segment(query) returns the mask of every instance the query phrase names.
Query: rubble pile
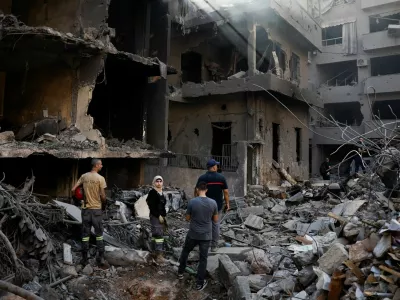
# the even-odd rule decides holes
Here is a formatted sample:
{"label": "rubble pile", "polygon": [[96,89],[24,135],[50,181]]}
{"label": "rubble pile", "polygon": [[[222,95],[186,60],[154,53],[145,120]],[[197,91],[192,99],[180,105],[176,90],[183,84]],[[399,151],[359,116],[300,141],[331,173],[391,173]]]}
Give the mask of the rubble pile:
{"label": "rubble pile", "polygon": [[271,189],[261,186],[251,186],[248,193],[244,199],[231,199],[232,204],[242,200],[243,205],[233,212],[229,212],[222,218],[220,247],[216,253],[211,253],[208,262],[208,271],[212,278],[222,283],[228,291],[229,299],[277,299],[283,297],[295,299],[364,299],[368,297],[399,299],[400,257],[400,228],[398,206],[384,196],[384,187],[380,180],[367,175],[337,183],[324,184],[307,182],[302,186],[296,185],[289,188],[276,187]]}
{"label": "rubble pile", "polygon": [[134,149],[143,149],[150,150],[154,149],[154,147],[148,144],[141,141],[135,139],[127,140],[119,140],[115,138],[111,138],[113,139],[107,139],[106,142],[108,146],[108,147],[111,151],[116,150],[120,151],[122,149],[127,149],[125,150]]}

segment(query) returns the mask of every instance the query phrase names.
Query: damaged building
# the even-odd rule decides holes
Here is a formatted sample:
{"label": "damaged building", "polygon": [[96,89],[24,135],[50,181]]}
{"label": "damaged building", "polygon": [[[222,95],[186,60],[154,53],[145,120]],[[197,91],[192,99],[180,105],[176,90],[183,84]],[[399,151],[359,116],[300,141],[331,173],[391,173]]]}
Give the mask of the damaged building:
{"label": "damaged building", "polygon": [[166,154],[168,104],[165,94],[167,75],[176,72],[166,65],[168,33],[164,29],[164,24],[168,18],[168,7],[161,1],[130,1],[126,0],[96,1],[61,1],[57,0],[41,1],[6,0],[0,2],[0,114],[1,118],[0,149],[1,163],[0,172],[6,174],[9,183],[18,185],[32,174],[36,176],[35,192],[53,196],[67,196],[78,176],[90,168],[90,158],[95,157],[103,159],[105,177],[110,187],[115,184],[123,188],[131,187],[144,183],[144,159],[161,157]]}
{"label": "damaged building", "polygon": [[312,16],[314,7],[303,6],[295,1],[271,1],[258,2],[237,1],[231,5],[224,6],[222,2],[194,1],[175,1],[170,2],[171,26],[171,45],[167,62],[177,68],[178,74],[168,76],[169,93],[168,148],[176,157],[166,160],[162,166],[157,161],[146,165],[145,177],[148,181],[154,173],[164,174],[174,185],[178,185],[190,192],[198,176],[204,172],[207,159],[212,157],[221,162],[221,169],[231,187],[231,193],[237,196],[245,195],[247,184],[263,184],[280,182],[280,177],[273,165],[274,160],[295,178],[307,179],[309,174],[309,135],[308,131],[309,105],[321,107],[312,79],[310,52],[319,51],[321,42],[321,28]]}
{"label": "damaged building", "polygon": [[[342,144],[350,142],[331,157],[333,164],[341,161],[354,146],[350,145],[360,137],[378,142],[384,139],[394,137],[398,132],[398,124],[396,120],[400,114],[400,89],[398,84],[400,77],[400,1],[371,1],[367,0],[355,1],[326,1],[326,5],[321,11],[322,43],[322,53],[318,53],[315,57],[316,67],[316,82],[324,107],[324,117],[315,113],[312,122],[314,132],[312,148],[313,154],[313,175],[320,173],[318,169],[325,157],[330,155]],[[348,172],[351,159],[342,165],[340,173]],[[332,119],[337,120],[338,124],[333,123]]]}

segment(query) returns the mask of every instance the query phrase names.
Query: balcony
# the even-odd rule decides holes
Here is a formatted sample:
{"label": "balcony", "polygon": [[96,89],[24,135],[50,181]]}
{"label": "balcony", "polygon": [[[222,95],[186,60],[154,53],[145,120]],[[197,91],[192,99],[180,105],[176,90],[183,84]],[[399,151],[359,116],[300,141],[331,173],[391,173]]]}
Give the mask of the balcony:
{"label": "balcony", "polygon": [[367,10],[373,8],[381,6],[388,5],[400,4],[400,1],[398,0],[361,0],[361,7],[363,10]]}
{"label": "balcony", "polygon": [[386,30],[382,31],[366,34],[363,35],[362,40],[363,50],[366,52],[372,51],[380,49],[385,49],[397,47],[400,49],[400,37],[396,37],[388,35],[388,31]]}
{"label": "balcony", "polygon": [[[364,92],[365,94],[370,93],[374,91],[378,94],[383,93],[393,93],[400,92],[400,74],[389,74],[391,75],[375,76],[371,77],[366,80],[365,83]],[[375,89],[373,90],[372,90],[368,87],[372,87]]]}
{"label": "balcony", "polygon": [[353,85],[355,86],[348,85],[343,86],[323,86],[318,89],[321,99],[324,104],[331,103],[353,102],[359,100],[359,96],[362,92],[360,85]]}

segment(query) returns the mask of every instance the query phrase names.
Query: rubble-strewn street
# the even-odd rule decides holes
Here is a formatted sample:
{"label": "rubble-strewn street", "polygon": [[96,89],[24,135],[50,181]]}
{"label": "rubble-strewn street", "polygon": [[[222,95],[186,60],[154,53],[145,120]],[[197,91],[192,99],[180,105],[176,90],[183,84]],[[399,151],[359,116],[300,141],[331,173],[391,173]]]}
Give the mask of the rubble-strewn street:
{"label": "rubble-strewn street", "polygon": [[189,258],[189,268],[183,284],[176,279],[177,263],[189,225],[184,220],[184,208],[187,201],[185,194],[177,189],[166,188],[168,229],[166,233],[166,254],[168,258],[168,266],[158,265],[151,257],[149,221],[147,207],[140,205],[150,188],[145,187],[134,190],[122,190],[115,187],[108,201],[105,223],[106,259],[107,265],[99,268],[93,258],[87,266],[79,265],[80,255],[79,229],[80,219],[80,208],[68,203],[57,200],[43,205],[32,193],[34,178],[29,179],[19,190],[2,182],[0,207],[2,260],[1,277],[4,281],[21,283],[24,289],[45,299],[185,299],[275,299],[279,298],[324,299],[363,299],[369,297],[397,299],[400,273],[399,262],[400,225],[398,221],[400,201],[395,198],[390,200],[383,195],[384,185],[370,175],[361,175],[346,182],[332,183],[317,180],[289,187],[277,187],[250,186],[248,194],[243,198],[232,198],[232,210],[223,215],[219,250],[209,254],[207,270],[212,282],[206,290],[198,293],[191,289],[199,255],[195,250]]}

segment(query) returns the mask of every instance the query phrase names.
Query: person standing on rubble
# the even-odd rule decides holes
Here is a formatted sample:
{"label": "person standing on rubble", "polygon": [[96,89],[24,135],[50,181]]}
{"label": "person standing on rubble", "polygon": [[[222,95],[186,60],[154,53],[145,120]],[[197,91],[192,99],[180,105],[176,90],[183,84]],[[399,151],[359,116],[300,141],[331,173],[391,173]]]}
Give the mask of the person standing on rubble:
{"label": "person standing on rubble", "polygon": [[154,177],[152,184],[153,188],[149,193],[146,201],[148,205],[150,212],[150,218],[152,237],[153,245],[156,257],[156,262],[162,264],[166,261],[163,256],[164,246],[164,240],[163,236],[164,232],[164,228],[166,225],[166,208],[165,210],[166,203],[166,199],[163,193],[163,178],[158,175]]}
{"label": "person standing on rubble", "polygon": [[197,273],[197,277],[196,290],[203,290],[207,284],[207,280],[205,279],[207,264],[208,252],[211,240],[213,237],[213,224],[218,222],[218,207],[216,201],[207,197],[206,195],[207,191],[207,182],[199,182],[196,186],[196,193],[198,196],[189,201],[186,213],[186,220],[190,222],[189,230],[186,237],[184,246],[179,260],[180,264],[178,270],[178,278],[183,280],[183,275],[186,268],[188,257],[190,253],[197,245],[199,246],[200,258]]}
{"label": "person standing on rubble", "polygon": [[320,169],[320,173],[323,178],[323,180],[330,180],[330,165],[328,156],[322,164],[321,163]]}
{"label": "person standing on rubble", "polygon": [[[224,199],[225,201],[225,211],[228,211],[230,208],[230,201],[229,197],[228,186],[225,178],[222,174],[217,172],[220,163],[213,159],[210,159],[207,163],[207,167],[208,171],[204,174],[199,177],[196,186],[201,182],[205,182],[207,185],[207,191],[206,195],[217,203],[219,219],[218,217],[219,222],[212,223],[212,238],[211,251],[214,252],[217,250],[218,246],[219,235],[220,229],[220,222],[222,214]],[[197,189],[195,189],[194,195],[197,196]]]}
{"label": "person standing on rubble", "polygon": [[82,206],[82,259],[81,264],[85,266],[87,263],[88,258],[89,242],[92,225],[96,234],[97,255],[96,260],[98,264],[102,265],[105,263],[104,258],[104,252],[105,250],[103,238],[103,215],[102,204],[105,204],[106,200],[105,189],[107,186],[104,177],[99,174],[103,166],[101,160],[96,158],[91,160],[92,170],[82,175],[76,184],[72,189],[73,194],[77,188],[82,185],[83,186],[84,196]]}

